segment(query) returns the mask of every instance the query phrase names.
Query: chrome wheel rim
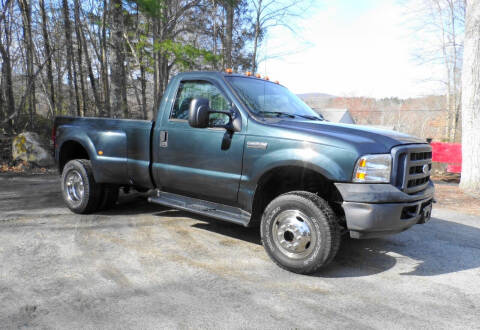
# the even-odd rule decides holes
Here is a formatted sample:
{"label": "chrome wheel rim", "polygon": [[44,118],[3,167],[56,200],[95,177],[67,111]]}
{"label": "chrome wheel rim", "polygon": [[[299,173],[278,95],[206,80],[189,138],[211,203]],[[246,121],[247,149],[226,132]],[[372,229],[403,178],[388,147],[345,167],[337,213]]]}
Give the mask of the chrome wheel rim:
{"label": "chrome wheel rim", "polygon": [[273,224],[272,232],[273,240],[278,249],[289,258],[297,259],[304,258],[312,252],[316,244],[317,239],[312,220],[299,210],[285,210],[276,217]]}
{"label": "chrome wheel rim", "polygon": [[67,173],[65,180],[65,189],[68,200],[69,200],[75,204],[79,204],[83,200],[84,194],[84,184],[83,179],[80,173],[76,170],[72,170]]}

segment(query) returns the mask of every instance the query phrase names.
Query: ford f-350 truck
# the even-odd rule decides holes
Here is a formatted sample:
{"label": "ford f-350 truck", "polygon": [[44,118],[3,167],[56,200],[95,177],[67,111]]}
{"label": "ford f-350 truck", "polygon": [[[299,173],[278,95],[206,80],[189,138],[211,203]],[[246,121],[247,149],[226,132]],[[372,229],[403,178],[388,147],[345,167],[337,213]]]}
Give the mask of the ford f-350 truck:
{"label": "ford f-350 truck", "polygon": [[284,86],[261,78],[228,72],[189,72],[176,75],[168,84],[154,121],[95,118],[56,117],[54,129],[55,156],[62,178],[61,183],[64,202],[75,213],[91,213],[111,207],[117,200],[119,188],[149,191],[150,202],[248,226],[259,226],[263,246],[273,261],[287,270],[305,274],[315,272],[332,261],[338,251],[342,234],[347,233],[353,238],[371,238],[401,232],[416,224],[426,223],[430,217],[435,188],[430,179],[432,151],[430,145],[417,138],[391,131],[327,122]]}

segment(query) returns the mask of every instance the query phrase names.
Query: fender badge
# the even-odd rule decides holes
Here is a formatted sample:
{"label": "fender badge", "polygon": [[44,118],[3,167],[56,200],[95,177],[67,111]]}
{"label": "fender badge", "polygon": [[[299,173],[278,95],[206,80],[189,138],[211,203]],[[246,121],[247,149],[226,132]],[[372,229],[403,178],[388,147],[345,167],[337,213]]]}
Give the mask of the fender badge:
{"label": "fender badge", "polygon": [[260,142],[252,141],[251,142],[247,142],[247,148],[255,149],[259,149],[266,150],[268,143],[264,142]]}

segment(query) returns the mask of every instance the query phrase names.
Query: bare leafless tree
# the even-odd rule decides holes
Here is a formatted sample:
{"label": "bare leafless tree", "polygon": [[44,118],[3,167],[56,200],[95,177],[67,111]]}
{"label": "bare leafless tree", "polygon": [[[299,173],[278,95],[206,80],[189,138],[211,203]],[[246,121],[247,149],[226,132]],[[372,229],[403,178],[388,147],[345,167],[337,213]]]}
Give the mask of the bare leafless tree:
{"label": "bare leafless tree", "polygon": [[254,9],[254,28],[253,49],[251,61],[251,70],[255,73],[258,67],[258,49],[263,38],[269,29],[273,27],[282,26],[294,32],[292,18],[298,18],[312,5],[312,1],[302,0],[252,0],[251,3]]}
{"label": "bare leafless tree", "polygon": [[[2,15],[0,21],[2,29],[0,29],[0,53],[3,61],[2,66],[2,84],[4,88],[6,96],[6,109],[4,122],[8,123],[7,128],[7,133],[11,134],[13,130],[13,122],[12,117],[15,111],[15,100],[13,90],[12,57],[11,56],[10,48],[11,40],[11,32],[10,28],[11,8],[12,1],[6,0],[4,3],[2,0],[2,6],[1,11]],[[10,16],[6,14],[10,12]]]}
{"label": "bare leafless tree", "polygon": [[126,118],[128,118],[128,110],[126,86],[127,83],[125,66],[124,33],[124,25],[123,6],[121,0],[111,0],[112,16],[112,24],[113,32],[112,36],[113,50],[113,55],[111,76],[111,80],[113,92],[113,103],[114,117],[121,117],[122,115]]}
{"label": "bare leafless tree", "polygon": [[26,82],[26,86],[30,86],[29,87],[31,91],[28,96],[28,106],[30,119],[29,124],[30,129],[34,129],[34,116],[36,112],[35,78],[34,77],[34,46],[32,36],[32,5],[31,0],[18,0],[19,5],[21,13],[23,25],[23,41],[25,49],[26,67],[26,73],[27,77]]}
{"label": "bare leafless tree", "polygon": [[463,128],[462,143],[462,170],[461,185],[462,189],[475,193],[480,195],[480,2],[476,0],[467,0],[465,38],[462,77],[462,124]]}
{"label": "bare leafless tree", "polygon": [[441,81],[444,86],[444,91],[446,98],[445,139],[452,142],[458,139],[458,131],[460,118],[461,98],[461,80],[463,45],[463,33],[465,21],[465,0],[422,0],[418,1],[407,1],[410,17],[415,22],[413,25],[414,33],[422,36],[422,46],[416,49],[415,55],[420,65],[430,64],[439,65],[443,68],[441,77],[432,77],[432,79]]}
{"label": "bare leafless tree", "polygon": [[48,29],[48,20],[45,5],[45,0],[39,0],[39,3],[42,21],[42,32],[43,40],[45,51],[45,57],[47,58],[46,71],[47,69],[48,92],[49,101],[51,105],[52,109],[52,114],[54,117],[56,112],[55,95],[55,88],[53,76],[52,51],[50,43],[50,39]]}

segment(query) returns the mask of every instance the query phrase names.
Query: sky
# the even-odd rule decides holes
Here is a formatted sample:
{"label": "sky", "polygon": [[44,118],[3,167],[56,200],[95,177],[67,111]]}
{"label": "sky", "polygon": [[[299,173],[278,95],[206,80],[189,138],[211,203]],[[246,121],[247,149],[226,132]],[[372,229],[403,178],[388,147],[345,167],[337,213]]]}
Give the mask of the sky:
{"label": "sky", "polygon": [[281,27],[270,30],[267,38],[262,45],[262,54],[268,59],[259,64],[259,71],[274,80],[278,80],[295,93],[324,93],[340,96],[395,97],[405,98],[440,93],[441,89],[438,83],[429,79],[438,68],[428,65],[420,65],[414,55],[421,41],[413,30],[406,17],[405,6],[394,0],[315,0],[317,4],[295,23],[295,34]]}

